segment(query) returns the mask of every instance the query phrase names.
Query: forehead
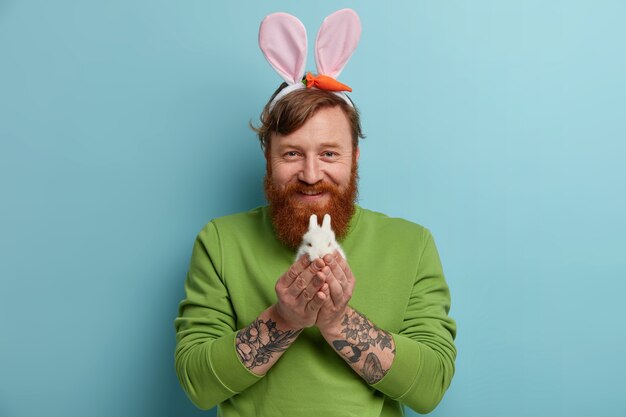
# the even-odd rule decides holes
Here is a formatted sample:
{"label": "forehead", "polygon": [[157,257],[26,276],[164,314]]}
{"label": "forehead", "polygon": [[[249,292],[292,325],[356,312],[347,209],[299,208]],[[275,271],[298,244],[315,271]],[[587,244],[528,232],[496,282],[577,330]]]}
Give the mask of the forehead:
{"label": "forehead", "polygon": [[315,113],[298,129],[288,135],[273,134],[271,142],[277,147],[294,146],[304,147],[307,146],[318,146],[352,147],[352,140],[351,127],[348,118],[342,109],[338,107],[327,107],[319,110]]}

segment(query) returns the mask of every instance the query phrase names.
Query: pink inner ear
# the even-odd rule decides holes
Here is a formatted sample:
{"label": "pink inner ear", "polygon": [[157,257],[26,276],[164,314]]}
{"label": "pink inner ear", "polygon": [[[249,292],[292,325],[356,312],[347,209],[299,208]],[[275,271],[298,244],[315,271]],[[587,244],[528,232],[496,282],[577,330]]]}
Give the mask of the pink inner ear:
{"label": "pink inner ear", "polygon": [[342,9],[328,16],[324,21],[321,26],[316,39],[315,50],[315,56],[318,73],[337,78],[347,63],[358,44],[361,33],[361,25],[358,15],[351,9]]}
{"label": "pink inner ear", "polygon": [[285,81],[290,84],[294,84],[300,81],[304,75],[307,51],[307,42],[306,29],[299,19],[287,13],[274,13],[266,17],[261,23],[259,31],[259,45],[265,57],[270,64]]}

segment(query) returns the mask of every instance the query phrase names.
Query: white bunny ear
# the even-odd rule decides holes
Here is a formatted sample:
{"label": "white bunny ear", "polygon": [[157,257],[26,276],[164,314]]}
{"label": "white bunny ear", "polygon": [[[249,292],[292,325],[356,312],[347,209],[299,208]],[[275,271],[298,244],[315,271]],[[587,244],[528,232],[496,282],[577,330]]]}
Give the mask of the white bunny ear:
{"label": "white bunny ear", "polygon": [[323,220],[322,229],[324,230],[331,231],[331,217],[329,214],[325,214]]}
{"label": "white bunny ear", "polygon": [[261,23],[259,30],[259,45],[265,57],[270,64],[285,81],[289,84],[295,84],[301,82],[305,69],[307,53],[307,39],[306,30],[301,21],[294,16],[286,13],[275,13],[267,16]]}
{"label": "white bunny ear", "polygon": [[309,225],[309,230],[312,230],[316,228],[319,228],[317,217],[314,213],[313,215],[310,216]]}
{"label": "white bunny ear", "polygon": [[315,56],[318,73],[337,78],[347,63],[357,46],[361,33],[361,26],[359,18],[355,11],[351,9],[342,9],[328,16],[323,22],[320,28],[316,39],[315,48]]}

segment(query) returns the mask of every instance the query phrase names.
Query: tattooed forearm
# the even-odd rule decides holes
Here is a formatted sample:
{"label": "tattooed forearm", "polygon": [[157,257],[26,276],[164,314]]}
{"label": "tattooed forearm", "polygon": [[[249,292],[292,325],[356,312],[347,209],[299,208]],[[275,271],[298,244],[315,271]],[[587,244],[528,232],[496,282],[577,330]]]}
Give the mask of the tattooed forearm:
{"label": "tattooed forearm", "polygon": [[246,328],[239,331],[236,337],[236,347],[237,353],[242,362],[248,369],[252,370],[257,367],[267,364],[275,353],[281,353],[286,350],[299,334],[302,330],[296,330],[282,331],[276,328],[276,323],[271,319],[264,320],[258,319]]}
{"label": "tattooed forearm", "polygon": [[334,348],[343,355],[346,360],[351,363],[355,363],[359,361],[361,357],[361,350],[355,345],[345,340],[336,340],[332,342]]}
{"label": "tattooed forearm", "polygon": [[[378,328],[363,315],[352,309],[349,313],[345,314],[341,323],[342,328],[340,332],[343,338],[333,340],[332,345],[344,358],[368,383],[373,384],[382,379],[389,369],[395,355],[395,347],[390,333]],[[381,362],[384,355],[387,359]],[[382,362],[388,365],[383,366]]]}
{"label": "tattooed forearm", "polygon": [[373,384],[379,381],[386,373],[388,371],[383,369],[380,361],[377,356],[373,353],[369,353],[366,358],[364,366],[362,370],[362,376],[369,384]]}

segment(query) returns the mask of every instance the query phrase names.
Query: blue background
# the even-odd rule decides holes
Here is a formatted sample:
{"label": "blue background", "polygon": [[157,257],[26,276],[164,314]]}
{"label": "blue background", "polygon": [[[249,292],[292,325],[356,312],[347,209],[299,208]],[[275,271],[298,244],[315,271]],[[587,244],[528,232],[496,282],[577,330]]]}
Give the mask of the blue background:
{"label": "blue background", "polygon": [[385,6],[380,2],[215,1],[81,0],[33,1],[0,0],[0,321],[0,416],[206,416],[189,402],[178,385],[173,366],[174,320],[195,235],[209,219],[264,204],[261,182],[265,163],[248,121],[256,121],[263,105],[280,80],[263,58],[256,43],[259,21],[274,10],[297,14],[309,31],[310,46],[323,17],[342,7],[355,7],[364,27],[360,46],[340,78],[353,88],[367,138],[361,143],[361,205],[423,224],[433,231],[453,295],[452,315],[459,325],[457,375],[434,416],[626,416],[624,305],[626,269],[626,187],[626,1],[397,1]]}

